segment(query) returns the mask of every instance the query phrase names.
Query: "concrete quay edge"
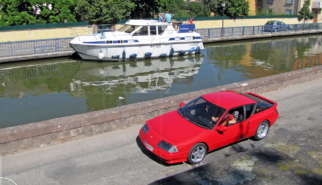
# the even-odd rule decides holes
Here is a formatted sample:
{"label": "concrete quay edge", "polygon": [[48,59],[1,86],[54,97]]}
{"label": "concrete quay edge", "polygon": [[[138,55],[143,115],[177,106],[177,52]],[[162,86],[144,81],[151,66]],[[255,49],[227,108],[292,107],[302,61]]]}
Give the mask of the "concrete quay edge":
{"label": "concrete quay edge", "polygon": [[[287,36],[303,35],[308,34],[315,34],[322,33],[322,30],[310,30],[308,31],[287,32],[281,32],[270,34],[246,35],[248,36],[234,36],[219,38],[203,38],[203,43],[226,42],[231,41],[241,40],[254,39],[269,38]],[[25,55],[21,55],[6,57],[0,57],[0,64],[2,63],[13,62],[24,61],[42,59],[50,58],[63,57],[67,57],[72,55],[76,52],[74,51],[67,51],[63,52],[55,52],[39,54]]]}
{"label": "concrete quay edge", "polygon": [[148,120],[159,115],[175,110],[179,107],[180,102],[187,102],[204,94],[224,90],[230,90],[244,92],[250,91],[256,93],[262,93],[277,90],[289,86],[302,83],[320,78],[322,78],[322,66],[315,66],[317,67],[308,68],[290,72],[275,75],[216,87],[197,91],[143,102],[136,103],[119,107],[92,112],[49,120],[12,127],[0,129],[0,153],[5,154],[18,152],[24,150],[46,146],[73,140],[119,129],[125,128],[133,125],[142,124]]}
{"label": "concrete quay edge", "polygon": [[67,57],[72,55],[76,52],[72,51],[65,51],[63,52],[55,52],[39,54],[25,55],[21,55],[6,57],[0,57],[0,63],[6,63],[10,62],[25,61],[32,60],[45,59],[50,58],[63,57]]}

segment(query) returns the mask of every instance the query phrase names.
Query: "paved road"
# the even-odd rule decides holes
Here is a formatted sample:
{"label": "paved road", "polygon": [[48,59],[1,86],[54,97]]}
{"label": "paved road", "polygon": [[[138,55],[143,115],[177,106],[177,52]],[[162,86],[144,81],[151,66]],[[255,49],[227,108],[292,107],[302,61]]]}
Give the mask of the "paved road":
{"label": "paved road", "polygon": [[129,128],[61,144],[27,151],[2,157],[2,162],[3,166],[2,171],[3,176],[12,179],[18,184],[97,184],[147,184],[166,177],[209,163],[222,160],[237,155],[239,153],[255,149],[262,145],[290,135],[299,131],[303,131],[321,124],[322,116],[322,87],[321,78],[314,81],[263,94],[262,95],[271,99],[279,103],[278,109],[281,116],[271,129],[268,137],[261,141],[257,142],[250,140],[246,140],[217,151],[208,154],[203,162],[197,165],[190,165],[186,163],[182,163],[175,165],[164,165],[143,148],[142,144],[138,138],[138,131],[142,125],[134,126]]}

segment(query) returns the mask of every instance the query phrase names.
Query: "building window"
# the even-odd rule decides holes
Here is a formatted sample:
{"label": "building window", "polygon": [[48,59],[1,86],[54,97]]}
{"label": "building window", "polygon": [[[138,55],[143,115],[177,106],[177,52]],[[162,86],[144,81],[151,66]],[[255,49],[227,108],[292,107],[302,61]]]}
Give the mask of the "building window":
{"label": "building window", "polygon": [[286,0],[286,4],[293,4],[293,0]]}
{"label": "building window", "polygon": [[261,6],[261,0],[258,0],[257,2],[257,6]]}
{"label": "building window", "polygon": [[288,15],[292,15],[292,9],[286,9],[285,14]]}
{"label": "building window", "polygon": [[267,0],[268,5],[269,4],[273,4],[273,1],[275,0]]}

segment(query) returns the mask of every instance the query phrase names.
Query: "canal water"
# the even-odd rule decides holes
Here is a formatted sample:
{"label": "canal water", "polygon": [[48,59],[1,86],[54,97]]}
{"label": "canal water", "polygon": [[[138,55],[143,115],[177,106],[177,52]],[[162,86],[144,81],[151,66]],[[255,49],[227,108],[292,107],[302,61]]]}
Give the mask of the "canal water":
{"label": "canal water", "polygon": [[172,58],[143,60],[124,62],[107,62],[85,61],[73,58],[61,58],[12,63],[0,64],[0,128],[8,127],[94,111],[140,102],[218,86],[272,75],[314,66],[322,64],[322,35],[313,35],[311,36],[291,37],[272,39],[268,39],[206,44],[202,55],[178,57]]}

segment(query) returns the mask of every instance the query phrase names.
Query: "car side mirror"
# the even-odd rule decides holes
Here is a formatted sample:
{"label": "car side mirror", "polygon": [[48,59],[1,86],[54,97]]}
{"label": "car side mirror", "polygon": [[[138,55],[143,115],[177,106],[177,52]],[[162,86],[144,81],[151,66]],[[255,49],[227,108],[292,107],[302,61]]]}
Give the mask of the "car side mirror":
{"label": "car side mirror", "polygon": [[216,129],[221,132],[225,132],[227,129],[227,127],[223,125],[221,125]]}
{"label": "car side mirror", "polygon": [[184,106],[186,104],[183,102],[181,102],[179,106],[180,106],[180,108]]}

